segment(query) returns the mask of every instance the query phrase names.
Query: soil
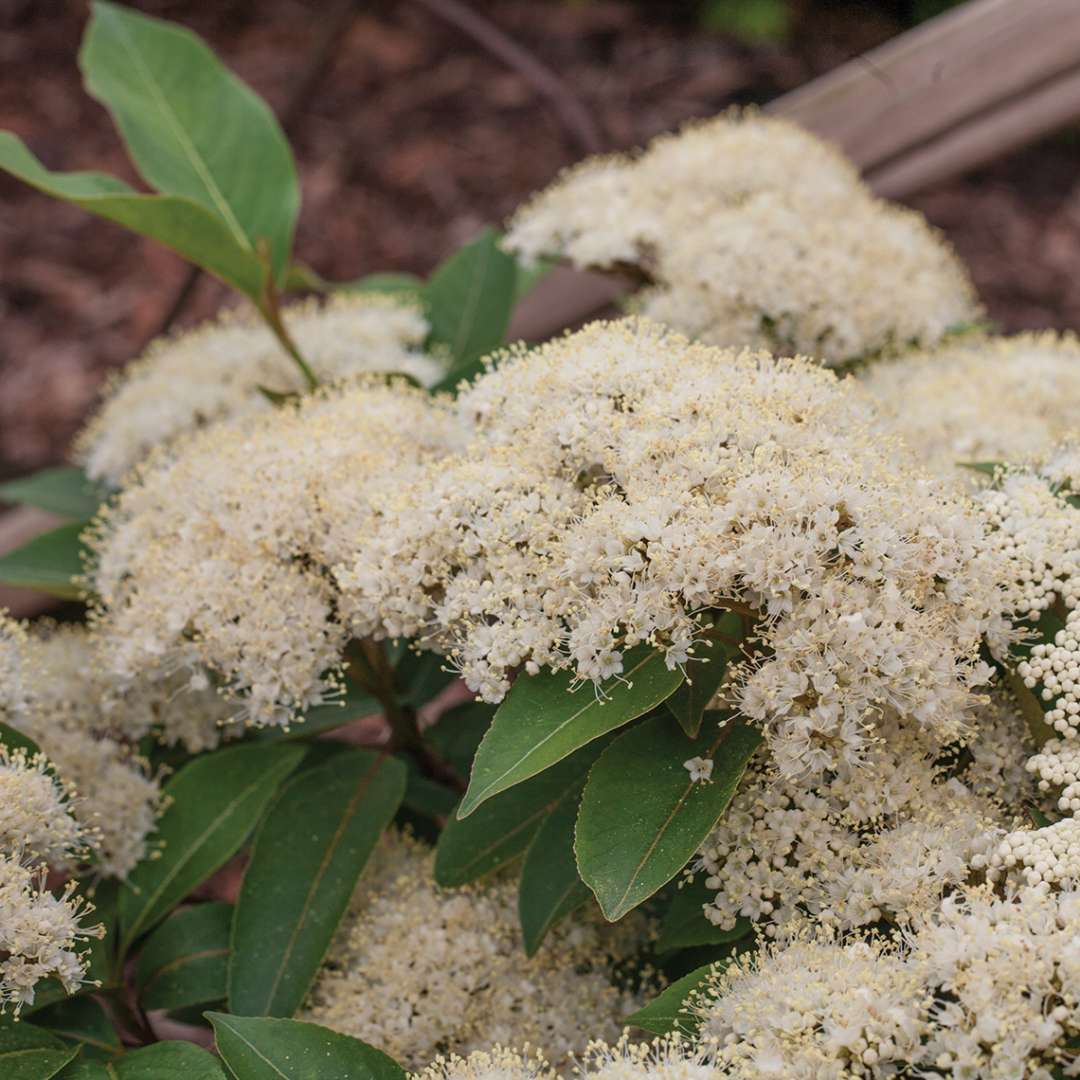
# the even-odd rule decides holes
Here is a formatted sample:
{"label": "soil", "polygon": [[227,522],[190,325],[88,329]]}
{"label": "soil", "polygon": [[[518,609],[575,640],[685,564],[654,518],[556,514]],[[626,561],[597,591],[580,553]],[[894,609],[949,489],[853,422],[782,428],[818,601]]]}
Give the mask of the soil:
{"label": "soil", "polygon": [[[424,272],[486,222],[498,222],[526,196],[584,153],[581,142],[525,80],[415,0],[353,5],[344,31],[328,33],[343,4],[296,0],[140,0],[132,6],[192,27],[281,114],[292,104],[288,127],[300,169],[304,201],[297,243],[298,256],[329,279],[348,279],[386,268]],[[0,176],[0,477],[59,461],[110,370],[132,358],[160,330],[188,273],[184,264],[168,252]],[[711,115],[731,103],[764,102],[892,36],[900,25],[871,5],[805,4],[788,43],[749,45],[706,30],[686,14],[694,5],[598,0],[467,0],[563,79],[591,116],[604,150],[630,147],[691,117]],[[1066,133],[988,169],[925,192],[912,202],[945,230],[969,265],[994,319],[1006,329],[1080,325],[1080,140]],[[51,169],[97,168],[138,183],[105,111],[82,91],[75,55],[88,12],[83,1],[0,0],[0,128],[16,131]],[[179,325],[205,318],[227,299],[225,290],[203,275],[181,311]],[[312,65],[311,58],[329,40],[333,55]]]}

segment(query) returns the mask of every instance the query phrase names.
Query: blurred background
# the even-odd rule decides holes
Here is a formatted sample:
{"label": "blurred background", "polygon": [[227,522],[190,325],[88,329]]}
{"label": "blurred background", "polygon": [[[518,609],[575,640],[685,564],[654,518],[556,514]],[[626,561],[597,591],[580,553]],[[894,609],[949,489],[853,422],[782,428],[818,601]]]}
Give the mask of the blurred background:
{"label": "blurred background", "polygon": [[[300,166],[304,201],[296,247],[299,258],[333,280],[389,269],[423,273],[485,223],[497,223],[525,197],[589,151],[632,147],[688,118],[712,115],[732,103],[765,103],[952,6],[943,0],[682,0],[467,0],[481,30],[521,48],[515,63],[456,26],[441,0],[186,0],[136,0],[131,7],[187,25],[268,101],[285,123]],[[225,289],[203,275],[190,290],[186,265],[165,250],[0,176],[0,479],[59,461],[110,370],[128,360],[168,324],[182,326],[209,316],[225,300]],[[907,201],[945,231],[968,264],[992,318],[1005,329],[1080,326],[1080,131],[1066,129],[972,174],[925,189]],[[75,58],[88,11],[84,0],[0,0],[0,128],[12,130],[52,169],[100,168],[137,182],[106,113],[83,92]],[[537,91],[536,61],[562,85],[551,96]]]}

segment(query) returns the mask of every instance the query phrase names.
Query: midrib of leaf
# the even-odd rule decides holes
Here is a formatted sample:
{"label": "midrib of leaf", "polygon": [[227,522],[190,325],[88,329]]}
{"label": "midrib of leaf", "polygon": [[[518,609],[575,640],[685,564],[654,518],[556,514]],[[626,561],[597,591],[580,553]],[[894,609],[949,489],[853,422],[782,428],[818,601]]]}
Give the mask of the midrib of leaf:
{"label": "midrib of leaf", "polygon": [[[634,868],[629,878],[625,889],[613,911],[616,918],[620,917],[623,912],[623,906],[632,889],[638,875],[649,859],[662,838],[666,833],[675,817],[689,796],[697,781],[689,780],[684,791],[661,826],[656,832],[651,843]],[[715,740],[705,756],[712,758],[729,733],[725,731]]]}
{"label": "midrib of leaf", "polygon": [[281,1071],[275,1063],[264,1055],[255,1044],[254,1044],[241,1032],[223,1021],[222,1014],[216,1014],[221,1020],[223,1026],[243,1042],[254,1054],[274,1071],[277,1075],[285,1080],[290,1080],[289,1075]]}
{"label": "midrib of leaf", "polygon": [[358,803],[369,789],[384,760],[381,756],[365,774],[351,799],[314,876],[306,894],[299,918],[294,925],[285,951],[267,997],[266,1008],[272,1003],[291,954],[310,911],[313,896],[326,872],[331,858],[339,845],[347,824],[355,815]]}
{"label": "midrib of leaf", "polygon": [[130,56],[134,68],[146,84],[152,98],[165,118],[189,160],[239,245],[250,252],[254,250],[247,236],[228,202],[198,150],[192,142],[171,105],[132,41],[126,27],[119,22],[119,35],[121,44]]}
{"label": "midrib of leaf", "polygon": [[[167,887],[190,862],[215,831],[234,814],[236,809],[249,795],[253,790],[257,789],[265,778],[261,778],[249,785],[217,816],[189,847],[182,860],[164,877],[155,891],[148,894],[148,901],[143,907],[140,918],[135,921],[135,927],[141,930],[146,912],[152,910]],[[129,928],[125,936],[126,942],[134,941],[136,934],[134,928]]]}
{"label": "midrib of leaf", "polygon": [[[519,767],[569,725],[586,713],[589,709],[600,706],[600,702],[595,698],[554,728],[545,736],[533,745],[518,759],[514,762],[500,775],[491,780],[478,795],[476,800],[473,804],[473,809],[479,806],[487,797],[492,788],[500,783],[512,772]],[[626,673],[625,678],[631,677],[645,665],[655,658],[655,654],[651,654],[643,659]]]}

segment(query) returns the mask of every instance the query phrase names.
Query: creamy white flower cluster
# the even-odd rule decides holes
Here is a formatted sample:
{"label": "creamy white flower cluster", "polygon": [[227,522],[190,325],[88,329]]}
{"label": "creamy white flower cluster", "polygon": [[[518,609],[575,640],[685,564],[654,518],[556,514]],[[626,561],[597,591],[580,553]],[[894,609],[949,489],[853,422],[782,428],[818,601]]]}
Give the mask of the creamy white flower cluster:
{"label": "creamy white flower cluster", "polygon": [[980,311],[968,278],[953,252],[920,215],[874,199],[843,156],[796,125],[752,112],[733,112],[658,138],[636,156],[592,159],[570,170],[518,211],[507,231],[506,246],[527,260],[543,255],[565,257],[577,267],[632,270],[651,284],[634,297],[637,310],[697,338],[718,345],[756,346],[784,352],[801,352],[837,365],[910,344],[933,345],[952,327],[976,319]]}
{"label": "creamy white flower cluster", "polygon": [[970,335],[930,350],[909,353],[859,369],[858,378],[875,399],[888,429],[899,433],[916,454],[939,474],[971,486],[983,477],[960,464],[984,462],[1024,462],[1046,455],[1061,440],[1080,427],[1080,343],[1074,335],[1043,332],[1000,338]]}
{"label": "creamy white flower cluster", "polygon": [[432,880],[433,852],[404,835],[387,833],[367,870],[314,986],[304,1018],[375,1044],[407,1066],[422,1067],[447,1047],[462,1055],[502,1044],[540,1046],[548,1060],[561,1064],[595,1037],[617,1039],[622,1019],[642,1004],[634,994],[615,984],[613,966],[639,948],[648,928],[640,915],[610,927],[597,918],[572,917],[552,929],[538,954],[524,958],[514,882],[500,879],[483,886],[443,891]]}
{"label": "creamy white flower cluster", "polygon": [[790,935],[805,920],[846,932],[885,919],[904,925],[937,905],[945,892],[969,879],[971,861],[987,857],[992,846],[1012,823],[1018,798],[1016,768],[1023,778],[1024,723],[1014,709],[1007,709],[1003,695],[998,694],[975,715],[985,725],[967,748],[968,765],[959,771],[938,761],[940,749],[918,731],[894,723],[880,729],[879,740],[856,769],[842,762],[815,781],[779,776],[767,756],[760,756],[748,772],[732,804],[703,847],[693,869],[717,895],[703,910],[707,918],[722,928],[731,929],[740,915],[760,922],[767,936]]}
{"label": "creamy white flower cluster", "polygon": [[[269,411],[272,403],[262,390],[285,394],[304,391],[299,372],[255,312],[230,311],[216,320],[170,338],[155,340],[145,355],[125,368],[109,385],[105,402],[76,442],[75,455],[90,477],[114,486],[154,447],[224,418]],[[421,350],[429,328],[419,309],[409,304],[377,294],[338,296],[323,305],[308,301],[286,309],[282,319],[320,383],[334,383],[367,372],[400,372],[428,385],[441,377],[441,365]]]}
{"label": "creamy white flower cluster", "polygon": [[232,702],[231,712],[256,724],[281,724],[340,692],[340,660],[347,632],[335,613],[340,599],[328,568],[350,556],[371,530],[369,498],[377,488],[389,493],[423,463],[465,442],[449,409],[408,385],[370,380],[350,389],[326,391],[272,413],[217,424],[169,450],[153,455],[97,522],[91,585],[100,602],[94,625],[108,674],[123,685],[167,679],[205,694],[211,672]]}
{"label": "creamy white flower cluster", "polygon": [[1074,1075],[1076,1054],[1073,1045],[1080,1029],[1080,894],[1069,892],[1049,895],[1038,889],[1021,889],[1002,898],[985,888],[972,888],[951,894],[900,942],[834,940],[820,933],[766,948],[750,959],[740,959],[715,978],[711,989],[690,1006],[704,1021],[703,1031],[720,1041],[719,1058],[742,1080],[785,1077],[794,1080],[847,1080],[852,1077],[881,1078],[902,1075],[901,1062],[916,1075],[993,1080],[1051,1080],[1055,1066]]}
{"label": "creamy white flower cluster", "polygon": [[906,715],[947,742],[963,732],[973,699],[968,689],[988,675],[976,654],[983,633],[1003,636],[994,566],[984,556],[982,527],[967,505],[909,468],[903,449],[869,432],[874,420],[857,388],[809,362],[700,346],[645,320],[592,326],[526,354],[511,355],[457,398],[459,411],[476,433],[469,450],[385,494],[351,563],[337,570],[343,612],[356,636],[413,635],[448,655],[481,698],[499,701],[516,666],[567,668],[594,682],[622,672],[624,650],[645,640],[664,650],[672,667],[686,662],[699,628],[694,612],[733,603],[760,619],[761,655],[738,670],[729,694],[744,714],[766,725],[782,772],[820,771],[840,757],[859,758],[878,713]]}
{"label": "creamy white flower cluster", "polygon": [[[57,896],[45,886],[48,867],[64,870],[83,859],[96,836],[75,817],[81,804],[77,792],[64,783],[44,755],[0,743],[0,1011],[10,1005],[16,1010],[34,1001],[36,985],[45,978],[56,977],[70,994],[76,990],[85,979],[85,963],[79,947],[91,936],[102,936],[102,927],[86,927],[83,921],[92,909],[76,895],[73,881]],[[24,671],[26,638],[21,628],[0,611],[0,669],[5,677],[0,683],[0,721],[13,724],[26,704]]]}

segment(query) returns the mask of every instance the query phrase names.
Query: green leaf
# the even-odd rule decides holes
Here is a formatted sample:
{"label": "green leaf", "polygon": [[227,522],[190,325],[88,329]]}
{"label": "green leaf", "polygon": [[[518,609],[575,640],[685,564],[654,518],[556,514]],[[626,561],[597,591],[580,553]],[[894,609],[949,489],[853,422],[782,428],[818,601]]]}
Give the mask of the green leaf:
{"label": "green leaf", "polygon": [[667,669],[663,655],[645,643],[625,653],[623,676],[607,680],[597,693],[591,683],[582,683],[572,692],[575,675],[568,671],[554,672],[546,670],[534,676],[522,675],[515,681],[478,749],[471,774],[469,786],[458,813],[461,818],[469,815],[488,798],[546,769],[589,742],[651,710],[671,695],[683,680],[682,671]]}
{"label": "green leaf", "polygon": [[304,753],[303,747],[282,745],[249,745],[221,750],[188,763],[164,787],[170,802],[159,820],[157,836],[164,844],[160,858],[143,860],[130,875],[127,889],[121,894],[119,909],[122,931],[122,951],[169,913],[175,905],[230,858],[250,834],[281,781],[298,765]]}
{"label": "green leaf", "polygon": [[59,1080],[226,1080],[226,1074],[218,1061],[212,1054],[190,1042],[182,1041],[163,1041],[120,1055],[106,1064],[79,1059],[59,1074]]}
{"label": "green leaf", "polygon": [[526,854],[519,884],[518,907],[526,954],[531,957],[537,952],[548,931],[562,919],[589,901],[591,894],[578,875],[573,847],[575,822],[583,784],[578,784],[561,799],[539,826]]}
{"label": "green leaf", "polygon": [[298,179],[288,142],[268,106],[248,87],[233,75],[197,36],[181,27],[99,0],[92,5],[92,15],[79,56],[87,91],[109,109],[141,174],[158,192],[191,200],[222,222],[238,248],[254,253],[261,238],[269,242],[275,278],[283,278],[300,203]]}
{"label": "green leaf", "polygon": [[[662,714],[649,718],[617,738],[600,757],[591,771],[582,799],[575,842],[579,872],[595,894],[607,919],[616,921],[666,884],[687,864],[729,804],[748,761],[762,739],[758,730],[730,722],[707,748],[688,739],[668,715]],[[695,755],[715,761],[711,781],[693,781],[683,763]]]}
{"label": "green leaf", "polygon": [[65,525],[35,537],[23,546],[0,557],[0,581],[10,584],[47,593],[65,599],[79,599],[83,594],[74,579],[83,573],[83,546],[79,538],[89,523],[84,521]]}
{"label": "green leaf", "polygon": [[461,776],[469,775],[477,749],[495,714],[495,707],[482,702],[471,702],[446,710],[425,733],[425,738],[441,757],[456,769]]}
{"label": "green leaf", "polygon": [[423,290],[423,301],[431,325],[431,342],[447,346],[453,358],[451,374],[499,347],[503,342],[514,303],[516,284],[516,265],[514,259],[499,248],[496,231],[488,227],[476,240],[460,249],[436,268]]}
{"label": "green leaf", "polygon": [[690,1036],[695,1036],[702,1022],[683,1010],[686,1003],[695,993],[705,987],[717,965],[707,964],[673,983],[646,1006],[625,1019],[626,1024],[638,1027],[657,1035],[664,1035],[677,1031]]}
{"label": "green leaf", "polygon": [[16,1022],[8,1018],[0,1026],[0,1075],[5,1080],[47,1080],[55,1075],[77,1055],[77,1049],[68,1046],[54,1034],[23,1021]]}
{"label": "green leaf", "polygon": [[603,743],[595,743],[543,773],[493,798],[464,821],[454,817],[448,821],[437,843],[434,876],[439,884],[448,887],[459,886],[498,870],[525,852],[545,820],[569,791],[579,785],[600,753]]}
{"label": "green leaf", "polygon": [[[715,639],[701,638],[695,642],[693,652],[695,660],[687,665],[689,676],[664,703],[690,738],[697,738],[704,713],[723,680],[729,656],[736,655],[736,646]],[[727,611],[712,623],[712,631],[728,635],[734,642],[742,636],[741,620],[738,615]]]}
{"label": "green leaf", "polygon": [[36,742],[18,730],[13,728],[6,724],[0,722],[0,743],[10,750],[24,749],[28,755],[32,756],[40,752],[40,748]]}
{"label": "green leaf", "polygon": [[558,260],[549,258],[541,257],[532,266],[526,266],[520,263],[516,263],[516,272],[514,298],[514,304],[518,303],[558,265]]}
{"label": "green leaf", "polygon": [[456,793],[423,773],[417,763],[410,759],[407,763],[407,782],[402,804],[407,809],[429,818],[449,818],[455,810],[458,800]]}
{"label": "green leaf", "polygon": [[752,928],[750,920],[742,917],[738,918],[735,927],[730,930],[724,930],[713,924],[705,916],[702,908],[715,897],[715,892],[706,888],[704,875],[698,874],[692,882],[684,883],[675,893],[661,923],[660,934],[655,947],[658,952],[667,952],[679,949],[724,944],[739,940],[749,934]]}
{"label": "green leaf", "polygon": [[286,1019],[254,1018],[209,1012],[207,1016],[214,1028],[218,1050],[236,1080],[404,1080],[405,1072],[386,1054],[356,1039],[314,1024]]}
{"label": "green leaf", "polygon": [[224,1000],[227,993],[227,971],[232,905],[224,902],[199,904],[177,911],[162,923],[147,940],[142,949],[137,966],[136,983],[141,1004],[146,1009],[176,1009],[191,1005],[205,1005]]}
{"label": "green leaf", "polygon": [[35,1013],[34,1023],[49,1030],[68,1044],[79,1050],[81,1059],[108,1060],[123,1052],[119,1036],[100,1001],[93,997],[86,995],[66,999]]}
{"label": "green leaf", "polygon": [[381,272],[368,275],[351,282],[333,283],[329,286],[335,291],[351,293],[380,293],[396,295],[410,299],[419,297],[424,286],[423,280],[412,274],[397,272]]}
{"label": "green leaf", "polygon": [[0,501],[37,507],[59,516],[76,520],[91,519],[108,496],[106,490],[88,479],[81,469],[74,467],[46,468],[26,477],[0,484]]}
{"label": "green leaf", "polygon": [[239,244],[221,218],[189,199],[176,196],[140,194],[115,177],[92,172],[54,173],[45,168],[14,134],[0,131],[0,168],[46,194],[79,206],[83,209],[164,244],[259,303],[263,292],[265,270],[255,252]]}
{"label": "green leaf", "polygon": [[374,846],[400,805],[405,789],[405,766],[384,753],[358,749],[341,754],[323,766],[302,772],[283,788],[257,834],[233,918],[228,998],[231,1011],[244,1015],[290,1016],[301,1005]]}

